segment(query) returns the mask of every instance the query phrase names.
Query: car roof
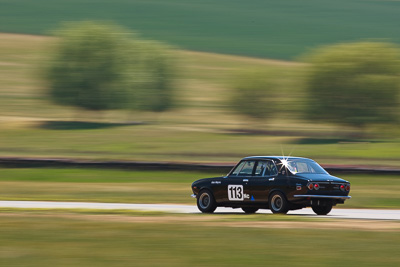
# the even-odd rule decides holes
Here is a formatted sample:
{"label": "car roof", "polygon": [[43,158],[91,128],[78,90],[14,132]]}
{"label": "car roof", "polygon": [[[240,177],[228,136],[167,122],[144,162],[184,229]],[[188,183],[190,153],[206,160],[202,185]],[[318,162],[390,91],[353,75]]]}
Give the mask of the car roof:
{"label": "car roof", "polygon": [[287,159],[285,160],[296,159],[306,159],[308,158],[300,157],[284,156],[250,156],[242,159],[243,160],[247,160],[251,159],[255,160],[272,159],[276,159],[280,160]]}

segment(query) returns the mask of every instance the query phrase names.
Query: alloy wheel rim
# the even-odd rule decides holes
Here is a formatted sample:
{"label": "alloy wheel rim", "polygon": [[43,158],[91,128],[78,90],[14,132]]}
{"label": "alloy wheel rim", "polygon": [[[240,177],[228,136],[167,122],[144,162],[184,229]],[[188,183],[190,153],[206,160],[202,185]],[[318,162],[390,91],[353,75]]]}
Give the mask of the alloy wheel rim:
{"label": "alloy wheel rim", "polygon": [[279,211],[282,207],[282,200],[281,196],[277,195],[275,195],[272,199],[272,204],[271,202],[272,207],[275,211]]}
{"label": "alloy wheel rim", "polygon": [[208,194],[206,193],[205,193],[201,195],[200,198],[199,202],[200,206],[204,209],[208,207],[210,202],[210,198]]}

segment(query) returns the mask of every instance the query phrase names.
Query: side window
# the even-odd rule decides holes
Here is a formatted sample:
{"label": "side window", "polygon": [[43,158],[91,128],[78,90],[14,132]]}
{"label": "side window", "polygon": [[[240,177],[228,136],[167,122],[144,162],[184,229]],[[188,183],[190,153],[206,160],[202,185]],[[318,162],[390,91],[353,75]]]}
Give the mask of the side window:
{"label": "side window", "polygon": [[264,176],[276,176],[278,174],[278,170],[274,162],[272,161],[267,161],[266,164],[266,168]]}
{"label": "side window", "polygon": [[251,176],[252,174],[255,163],[255,161],[247,161],[243,162],[245,163],[242,169],[240,170],[239,175],[240,176]]}
{"label": "side window", "polygon": [[257,176],[263,176],[264,172],[265,168],[266,170],[267,162],[265,161],[258,161],[257,164],[254,175]]}
{"label": "side window", "polygon": [[240,171],[243,167],[245,163],[245,161],[244,161],[240,163],[234,170],[231,175],[233,176],[237,176],[238,175]]}

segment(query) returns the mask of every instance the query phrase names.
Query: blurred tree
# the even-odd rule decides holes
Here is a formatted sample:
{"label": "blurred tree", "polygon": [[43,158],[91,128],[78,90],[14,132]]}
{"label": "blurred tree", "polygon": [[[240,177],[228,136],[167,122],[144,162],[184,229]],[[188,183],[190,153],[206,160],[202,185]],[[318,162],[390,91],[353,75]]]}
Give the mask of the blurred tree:
{"label": "blurred tree", "polygon": [[142,42],[142,50],[140,62],[140,69],[137,70],[138,73],[142,73],[141,78],[137,80],[137,84],[133,87],[136,87],[133,105],[133,109],[137,109],[145,111],[161,112],[173,107],[173,92],[175,75],[176,61],[171,53],[171,49],[161,43],[155,42]]}
{"label": "blurred tree", "polygon": [[399,106],[399,73],[400,69],[399,50],[396,46],[386,43],[361,42],[355,43],[333,45],[316,50],[308,59],[312,64],[307,83],[308,97],[308,117],[312,119],[362,128],[371,123],[388,123],[398,121],[397,114]]}
{"label": "blurred tree", "polygon": [[232,97],[230,98],[229,105],[232,110],[247,117],[257,119],[264,119],[272,116],[276,114],[274,92],[274,88],[267,73],[257,71],[244,73],[236,78],[233,88]]}
{"label": "blurred tree", "polygon": [[118,26],[111,24],[92,22],[80,22],[78,23],[69,23],[56,32],[56,36],[59,37],[59,43],[47,74],[50,86],[50,96],[56,103],[84,108],[90,110],[101,110],[126,108],[156,111],[164,111],[171,106],[172,82],[170,56],[169,50],[161,44],[155,42],[143,41],[134,34]]}

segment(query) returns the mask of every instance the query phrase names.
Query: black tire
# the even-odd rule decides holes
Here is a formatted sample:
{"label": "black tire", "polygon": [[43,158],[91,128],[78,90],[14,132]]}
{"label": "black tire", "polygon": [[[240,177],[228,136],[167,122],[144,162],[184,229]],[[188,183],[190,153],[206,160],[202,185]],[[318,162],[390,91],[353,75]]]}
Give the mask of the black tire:
{"label": "black tire", "polygon": [[258,208],[250,207],[242,207],[242,210],[247,214],[253,214],[257,212],[258,210]]}
{"label": "black tire", "polygon": [[275,214],[286,214],[288,211],[288,202],[284,194],[278,191],[276,191],[272,193],[269,198],[269,207],[271,211]]}
{"label": "black tire", "polygon": [[197,196],[197,206],[199,210],[203,213],[213,213],[217,207],[214,196],[213,195],[209,190],[205,189],[202,189]]}
{"label": "black tire", "polygon": [[332,205],[330,204],[325,205],[327,206],[312,206],[312,210],[318,215],[327,215],[332,209]]}

